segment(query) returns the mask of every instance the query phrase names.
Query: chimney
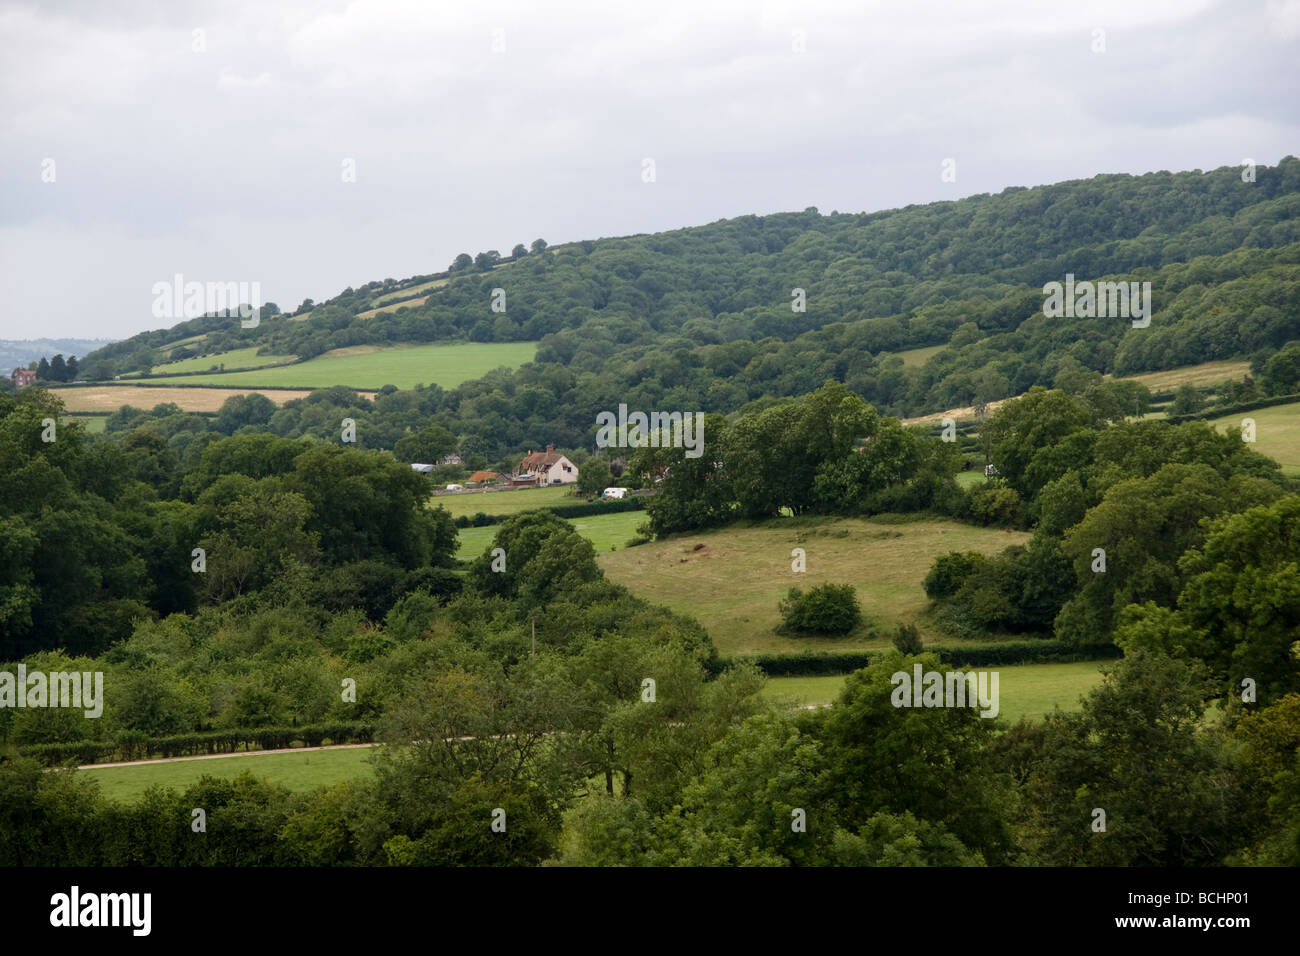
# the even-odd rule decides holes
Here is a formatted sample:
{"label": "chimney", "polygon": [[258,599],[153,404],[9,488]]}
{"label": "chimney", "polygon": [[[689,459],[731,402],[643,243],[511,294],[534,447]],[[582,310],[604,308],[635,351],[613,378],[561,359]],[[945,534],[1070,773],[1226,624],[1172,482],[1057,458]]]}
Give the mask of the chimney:
{"label": "chimney", "polygon": [[548,455],[553,453],[554,449],[554,445],[548,444],[546,450],[546,452]]}

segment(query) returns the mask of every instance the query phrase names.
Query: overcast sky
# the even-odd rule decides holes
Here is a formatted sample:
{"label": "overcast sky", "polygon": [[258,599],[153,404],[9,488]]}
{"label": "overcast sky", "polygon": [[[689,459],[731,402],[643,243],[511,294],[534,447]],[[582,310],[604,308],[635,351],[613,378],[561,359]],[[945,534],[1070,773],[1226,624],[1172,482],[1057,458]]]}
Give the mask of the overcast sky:
{"label": "overcast sky", "polygon": [[[1002,0],[794,2],[447,2],[428,0],[317,3],[120,0],[0,3],[0,338],[124,336],[174,323],[151,317],[152,285],[182,272],[187,281],[259,281],[264,299],[287,309],[364,282],[443,270],[456,255],[545,238],[550,243],[678,228],[740,215],[804,209],[867,211],[1112,172],[1199,169],[1300,153],[1300,0]],[[955,159],[956,182],[942,181],[943,160]],[[642,181],[645,159],[653,159],[655,182]]]}

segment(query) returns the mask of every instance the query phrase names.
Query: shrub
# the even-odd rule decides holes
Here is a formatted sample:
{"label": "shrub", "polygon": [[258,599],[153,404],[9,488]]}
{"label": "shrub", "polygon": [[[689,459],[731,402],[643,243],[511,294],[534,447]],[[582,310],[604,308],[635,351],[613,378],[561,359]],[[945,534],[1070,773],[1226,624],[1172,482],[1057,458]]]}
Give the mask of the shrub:
{"label": "shrub", "polygon": [[902,653],[908,655],[920,655],[923,651],[923,647],[919,629],[914,625],[904,623],[899,625],[892,639],[893,646]]}
{"label": "shrub", "polygon": [[786,598],[778,604],[783,623],[782,627],[787,631],[805,634],[848,634],[861,623],[861,610],[853,585],[838,585],[829,583],[815,587],[806,593],[797,588],[790,588]]}
{"label": "shrub", "polygon": [[1011,525],[1015,523],[1019,514],[1021,502],[1020,496],[1014,489],[1007,487],[998,487],[988,484],[974,486],[967,495],[971,518],[984,525]]}
{"label": "shrub", "polygon": [[967,578],[986,559],[982,553],[972,551],[964,553],[953,552],[937,557],[923,582],[923,587],[927,595],[932,599],[946,598],[955,595]]}

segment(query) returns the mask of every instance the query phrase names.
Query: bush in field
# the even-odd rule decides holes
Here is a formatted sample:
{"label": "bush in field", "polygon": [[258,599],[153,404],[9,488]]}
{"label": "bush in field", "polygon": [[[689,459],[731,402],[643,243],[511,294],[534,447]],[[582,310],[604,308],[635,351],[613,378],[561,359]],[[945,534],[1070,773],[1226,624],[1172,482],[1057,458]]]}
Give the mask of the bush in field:
{"label": "bush in field", "polygon": [[924,651],[919,630],[915,625],[903,623],[899,625],[892,639],[893,646],[902,653],[908,655],[918,655]]}
{"label": "bush in field", "polygon": [[807,634],[847,634],[860,624],[862,619],[860,606],[853,586],[827,583],[813,588],[806,593],[797,588],[790,588],[786,598],[778,604],[782,619],[782,629],[788,632]]}

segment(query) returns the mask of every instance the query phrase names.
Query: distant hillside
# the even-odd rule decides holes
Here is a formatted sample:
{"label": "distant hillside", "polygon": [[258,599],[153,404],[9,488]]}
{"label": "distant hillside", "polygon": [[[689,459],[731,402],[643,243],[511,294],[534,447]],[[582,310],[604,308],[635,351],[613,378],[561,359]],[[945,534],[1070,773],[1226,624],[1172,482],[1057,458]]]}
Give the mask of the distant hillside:
{"label": "distant hillside", "polygon": [[16,367],[26,367],[29,363],[38,362],[43,357],[50,359],[57,354],[62,354],[66,358],[73,356],[84,356],[111,343],[113,339],[30,339],[28,340],[0,340],[0,372],[6,375]]}
{"label": "distant hillside", "polygon": [[[557,445],[587,441],[596,412],[627,402],[629,407],[730,412],[751,404],[812,391],[827,379],[838,379],[888,414],[915,415],[1006,397],[1080,373],[1132,374],[1225,359],[1263,359],[1300,335],[1300,161],[1289,156],[1274,167],[1258,167],[1255,182],[1242,182],[1239,168],[1140,175],[1113,175],[869,214],[803,212],[743,217],[670,232],[517,251],[514,259],[460,257],[458,268],[399,282],[388,278],[300,308],[296,316],[265,315],[256,329],[243,329],[236,319],[200,318],[102,348],[83,363],[83,372],[105,378],[188,357],[252,348],[305,360],[336,348],[430,342],[540,342],[534,363],[419,401],[424,414],[444,414],[456,432],[509,442],[542,427]],[[1135,328],[1124,318],[1046,318],[1042,286],[1071,274],[1082,280],[1150,281],[1154,310],[1149,328]],[[905,363],[897,352],[934,347],[923,363]]]}

